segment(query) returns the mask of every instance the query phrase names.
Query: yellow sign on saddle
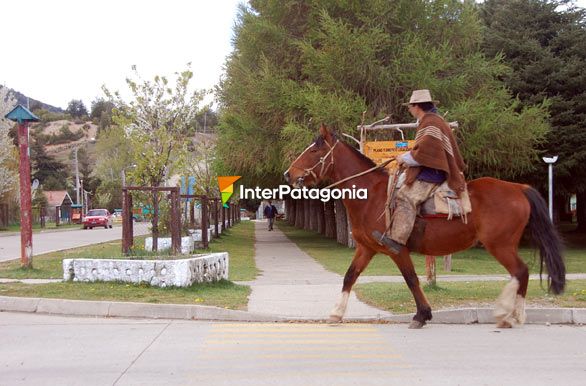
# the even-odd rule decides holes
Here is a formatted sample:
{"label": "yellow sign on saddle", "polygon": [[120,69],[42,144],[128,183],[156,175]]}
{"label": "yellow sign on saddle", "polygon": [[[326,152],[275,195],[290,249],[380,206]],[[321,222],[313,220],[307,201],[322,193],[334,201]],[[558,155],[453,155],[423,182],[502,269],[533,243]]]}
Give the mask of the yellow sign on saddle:
{"label": "yellow sign on saddle", "polygon": [[[408,151],[412,150],[415,144],[415,140],[402,140],[398,141],[378,141],[364,142],[363,150],[365,155],[371,159],[377,164],[379,164],[392,158],[400,155]],[[397,169],[397,163],[393,161],[386,166],[387,169],[392,170]]]}

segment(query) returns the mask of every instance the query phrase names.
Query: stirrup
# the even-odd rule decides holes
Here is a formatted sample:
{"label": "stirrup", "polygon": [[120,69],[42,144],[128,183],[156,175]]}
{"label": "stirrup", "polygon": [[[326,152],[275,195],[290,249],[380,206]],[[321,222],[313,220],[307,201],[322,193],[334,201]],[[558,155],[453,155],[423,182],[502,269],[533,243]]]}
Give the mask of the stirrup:
{"label": "stirrup", "polygon": [[396,254],[399,254],[404,245],[401,244],[391,239],[385,235],[381,234],[382,233],[376,230],[371,233],[371,234],[377,241],[380,244],[385,246],[392,252]]}

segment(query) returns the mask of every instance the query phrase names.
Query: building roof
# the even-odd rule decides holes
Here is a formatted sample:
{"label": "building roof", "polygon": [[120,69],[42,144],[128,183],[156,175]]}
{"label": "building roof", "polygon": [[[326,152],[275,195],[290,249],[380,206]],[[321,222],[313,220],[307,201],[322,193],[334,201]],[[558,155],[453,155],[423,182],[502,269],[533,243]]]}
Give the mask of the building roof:
{"label": "building roof", "polygon": [[48,202],[48,206],[54,206],[69,205],[73,203],[73,202],[67,191],[64,190],[60,191],[45,191],[43,192]]}

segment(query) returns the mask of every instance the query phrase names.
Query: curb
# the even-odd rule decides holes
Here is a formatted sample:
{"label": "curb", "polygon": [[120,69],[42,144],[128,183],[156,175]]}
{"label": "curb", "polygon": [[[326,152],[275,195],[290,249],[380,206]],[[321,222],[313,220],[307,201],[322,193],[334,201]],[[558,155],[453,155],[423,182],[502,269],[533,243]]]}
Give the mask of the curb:
{"label": "curb", "polygon": [[[70,316],[140,318],[149,319],[203,320],[249,322],[283,322],[322,323],[327,322],[327,318],[322,319],[298,317],[285,317],[265,314],[253,313],[247,311],[233,310],[210,306],[167,304],[157,304],[124,302],[71,300],[40,298],[27,298],[0,296],[0,312],[21,312]],[[582,325],[586,324],[586,308],[527,308],[527,324],[561,324]],[[492,324],[496,322],[492,314],[492,309],[486,308],[465,308],[459,309],[434,311],[431,324]],[[352,323],[410,323],[414,314],[401,314],[389,317],[373,318],[346,318],[343,322]]]}
{"label": "curb", "polygon": [[[526,308],[526,324],[565,324],[582,325],[586,324],[586,308]],[[464,308],[460,309],[433,311],[433,318],[430,324],[495,324],[496,321],[493,315],[493,309],[489,308]],[[390,322],[403,323],[410,322],[414,314],[407,314],[397,315],[384,319]]]}
{"label": "curb", "polygon": [[70,300],[41,298],[25,298],[0,296],[0,312],[23,312],[56,315],[100,317],[113,317],[159,319],[198,320],[232,321],[251,322],[281,322],[286,320],[277,316],[252,313],[244,311],[224,309],[219,307],[191,305],[169,304],[158,304],[123,302]]}

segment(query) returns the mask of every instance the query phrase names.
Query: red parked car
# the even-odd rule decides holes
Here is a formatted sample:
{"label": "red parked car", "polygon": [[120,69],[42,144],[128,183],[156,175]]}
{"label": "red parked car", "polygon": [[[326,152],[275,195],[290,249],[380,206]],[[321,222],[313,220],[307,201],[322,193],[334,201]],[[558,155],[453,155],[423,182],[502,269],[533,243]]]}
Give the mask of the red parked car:
{"label": "red parked car", "polygon": [[92,209],[87,212],[83,219],[82,224],[84,229],[102,226],[107,229],[108,227],[112,228],[113,224],[113,220],[112,216],[107,209]]}

